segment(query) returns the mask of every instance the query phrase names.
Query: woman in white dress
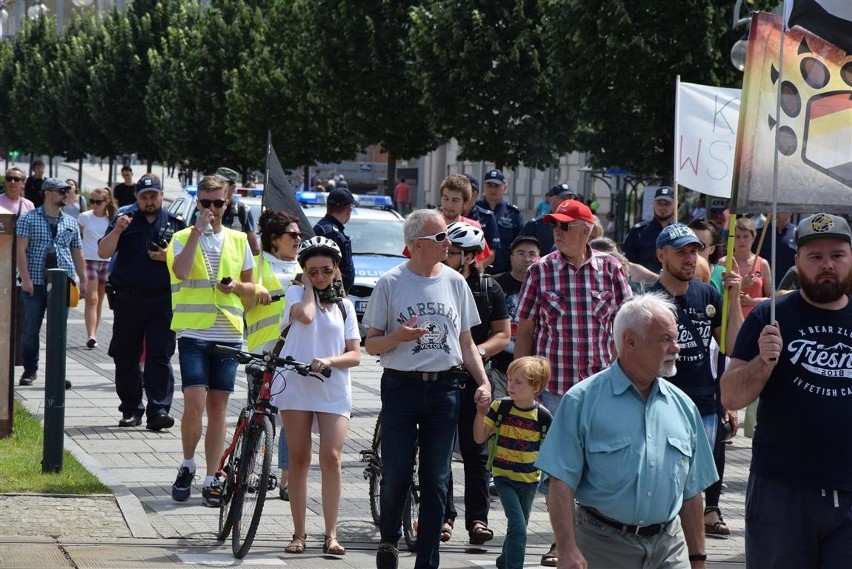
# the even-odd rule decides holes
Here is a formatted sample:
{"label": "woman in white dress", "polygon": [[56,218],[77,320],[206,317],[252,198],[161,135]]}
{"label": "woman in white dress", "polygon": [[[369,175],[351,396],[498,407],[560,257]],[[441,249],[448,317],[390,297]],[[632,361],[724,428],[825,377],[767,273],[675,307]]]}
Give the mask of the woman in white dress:
{"label": "woman in white dress", "polygon": [[311,429],[315,419],[319,430],[319,461],[322,479],[321,495],[325,529],[323,553],[345,555],[345,550],[337,540],[337,523],[342,487],[341,455],[347,433],[351,408],[351,387],[349,369],[360,364],[360,336],[354,306],[344,295],[338,268],[341,258],[340,250],[334,242],[324,237],[314,237],[302,243],[297,259],[303,270],[303,285],[295,284],[287,288],[284,326],[291,326],[279,357],[291,356],[298,361],[309,362],[313,371],[322,372],[329,368],[331,376],[323,381],[312,377],[303,377],[292,371],[279,372],[273,387],[273,404],[280,409],[287,436],[289,451],[289,496],[294,528],[292,540],[284,550],[289,553],[304,553],[306,537],[307,472],[310,466],[312,449]]}
{"label": "woman in white dress", "polygon": [[87,334],[86,348],[93,349],[97,346],[97,331],[101,318],[110,258],[101,258],[98,254],[98,242],[105,234],[111,219],[115,216],[116,210],[109,188],[99,188],[92,191],[89,200],[92,209],[80,213],[77,219],[82,239],[82,248],[85,261],[88,284],[85,297],[84,317]]}

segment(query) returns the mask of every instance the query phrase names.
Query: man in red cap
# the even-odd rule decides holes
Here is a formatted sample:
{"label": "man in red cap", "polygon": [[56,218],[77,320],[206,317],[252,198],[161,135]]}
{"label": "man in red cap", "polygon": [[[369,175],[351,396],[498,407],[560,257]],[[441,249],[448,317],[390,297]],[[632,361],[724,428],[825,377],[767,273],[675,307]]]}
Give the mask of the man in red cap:
{"label": "man in red cap", "polygon": [[[517,314],[518,322],[514,357],[535,355],[545,357],[550,361],[552,372],[549,384],[540,397],[542,404],[555,414],[561,399],[571,386],[610,366],[613,353],[612,323],[619,306],[631,296],[628,280],[619,262],[612,256],[590,249],[588,241],[595,219],[590,209],[580,201],[569,199],[561,203],[554,212],[543,217],[553,230],[555,250],[530,267],[526,280],[519,293]],[[557,566],[555,546],[541,559],[544,566]]]}

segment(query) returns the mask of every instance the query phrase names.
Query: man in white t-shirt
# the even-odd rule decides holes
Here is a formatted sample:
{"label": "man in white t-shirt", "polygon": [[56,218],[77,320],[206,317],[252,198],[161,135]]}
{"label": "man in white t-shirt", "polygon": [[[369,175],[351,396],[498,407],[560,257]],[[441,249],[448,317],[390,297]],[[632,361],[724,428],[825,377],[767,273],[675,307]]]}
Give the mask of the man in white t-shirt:
{"label": "man in white t-shirt", "polygon": [[417,210],[408,216],[404,225],[405,240],[411,255],[410,260],[383,275],[376,285],[363,320],[368,326],[365,348],[372,355],[380,355],[384,370],[381,383],[383,438],[382,442],[383,472],[381,484],[380,544],[376,556],[377,569],[397,569],[403,507],[412,479],[415,446],[420,445],[419,481],[421,497],[416,567],[438,568],[440,535],[444,514],[451,456],[459,409],[459,374],[462,364],[478,386],[474,396],[475,401],[490,400],[490,388],[480,355],[469,330],[479,322],[474,298],[462,275],[443,264],[448,252],[447,226],[440,212],[433,210]]}

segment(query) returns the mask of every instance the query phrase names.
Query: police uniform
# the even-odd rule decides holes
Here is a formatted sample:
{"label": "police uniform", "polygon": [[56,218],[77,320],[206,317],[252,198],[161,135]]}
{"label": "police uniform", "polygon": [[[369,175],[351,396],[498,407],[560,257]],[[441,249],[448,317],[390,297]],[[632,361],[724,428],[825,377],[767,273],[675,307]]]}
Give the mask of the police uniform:
{"label": "police uniform", "polygon": [[544,256],[553,250],[554,243],[553,230],[544,220],[544,216],[533,218],[525,224],[519,234],[519,236],[530,236],[534,237],[539,241],[541,254]]}
{"label": "police uniform", "polygon": [[342,277],[344,289],[348,292],[353,285],[355,276],[354,263],[352,255],[351,240],[344,232],[344,225],[331,214],[326,214],[313,228],[315,235],[329,238],[337,244],[341,252],[341,261],[339,266]]}
{"label": "police uniform", "polygon": [[483,231],[486,242],[494,253],[502,247],[502,243],[498,229],[497,221],[493,212],[489,209],[474,205],[471,211],[467,217],[479,223]]}
{"label": "police uniform", "polygon": [[634,225],[630,230],[623,244],[623,250],[625,255],[630,262],[639,264],[645,267],[651,271],[657,273],[661,270],[662,266],[656,255],[656,241],[661,232],[663,227],[657,219],[653,219],[640,222]]}
{"label": "police uniform", "polygon": [[[173,397],[174,377],[170,360],[175,350],[175,334],[170,328],[172,316],[169,271],[166,262],[152,260],[148,254],[150,244],[168,242],[175,232],[185,228],[185,222],[163,209],[151,224],[134,206],[124,211],[133,214],[132,221],[119,237],[114,256],[114,264],[109,278],[114,318],[112,338],[108,353],[114,359],[116,370],[116,391],[120,400],[119,411],[124,415],[141,415],[146,410],[142,398],[143,385],[147,401],[147,415],[149,419],[162,411],[169,412]],[[139,362],[144,346],[145,354],[144,373],[140,369]],[[107,235],[115,228],[115,218],[107,230]]]}
{"label": "police uniform", "polygon": [[[501,243],[511,244],[519,234],[524,224],[523,216],[519,208],[515,205],[502,200],[493,210],[490,210],[488,203],[483,197],[476,202],[476,206],[492,211],[492,212],[496,219],[500,239]],[[490,271],[495,274],[507,271],[511,269],[510,259],[509,258],[510,252],[508,248],[502,247],[495,251],[495,259]]]}

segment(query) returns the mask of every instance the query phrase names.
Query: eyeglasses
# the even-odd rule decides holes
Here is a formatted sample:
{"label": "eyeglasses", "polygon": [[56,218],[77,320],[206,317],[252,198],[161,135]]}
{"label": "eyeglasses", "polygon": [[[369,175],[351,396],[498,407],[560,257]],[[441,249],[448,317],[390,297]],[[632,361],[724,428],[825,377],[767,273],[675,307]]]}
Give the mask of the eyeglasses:
{"label": "eyeglasses", "polygon": [[226,201],[222,199],[213,200],[207,199],[199,199],[198,201],[201,206],[205,208],[210,208],[213,204],[217,209],[223,207]]}
{"label": "eyeglasses", "polygon": [[283,232],[283,235],[287,235],[291,237],[293,239],[301,239],[302,235],[300,232],[292,231],[287,231]]}
{"label": "eyeglasses", "polygon": [[539,257],[539,253],[533,252],[515,251],[514,255],[520,258],[530,258],[535,259]]}
{"label": "eyeglasses", "polygon": [[447,232],[440,232],[435,234],[415,237],[415,239],[422,240],[429,240],[433,241],[437,243],[442,243],[446,240],[447,236]]}
{"label": "eyeglasses", "polygon": [[307,272],[310,277],[315,278],[321,273],[326,276],[329,276],[335,273],[335,268],[327,266],[320,269],[316,268],[309,269]]}
{"label": "eyeglasses", "polygon": [[57,192],[63,195],[67,195],[69,192],[69,188],[58,188],[56,189],[48,189],[44,191],[49,192]]}
{"label": "eyeglasses", "polygon": [[6,182],[23,182],[25,179],[21,177],[13,176],[6,176],[5,179]]}
{"label": "eyeglasses", "polygon": [[552,229],[556,229],[557,227],[561,230],[566,232],[575,227],[580,227],[583,225],[579,223],[573,224],[566,222],[548,222],[549,227]]}
{"label": "eyeglasses", "polygon": [[90,198],[89,203],[92,205],[98,206],[106,202],[104,201],[106,200],[101,200],[91,199]]}

